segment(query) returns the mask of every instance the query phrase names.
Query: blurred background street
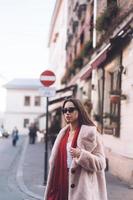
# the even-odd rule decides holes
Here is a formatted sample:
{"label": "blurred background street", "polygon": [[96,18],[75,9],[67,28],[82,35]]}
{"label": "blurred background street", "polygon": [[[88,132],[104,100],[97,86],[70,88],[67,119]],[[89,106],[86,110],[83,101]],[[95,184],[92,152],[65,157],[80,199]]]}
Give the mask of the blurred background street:
{"label": "blurred background street", "polygon": [[64,127],[65,123],[62,117],[62,104],[65,99],[72,97],[80,99],[84,105],[88,114],[100,131],[101,132],[104,145],[107,164],[107,168],[106,175],[109,200],[133,200],[133,90],[133,0],[115,0],[47,0],[0,0],[0,91],[0,155],[1,159],[0,170],[0,200],[6,200],[10,198],[12,200],[24,200],[43,199],[44,188],[44,173],[47,168],[47,162],[46,157],[50,155],[51,149],[60,129]]}

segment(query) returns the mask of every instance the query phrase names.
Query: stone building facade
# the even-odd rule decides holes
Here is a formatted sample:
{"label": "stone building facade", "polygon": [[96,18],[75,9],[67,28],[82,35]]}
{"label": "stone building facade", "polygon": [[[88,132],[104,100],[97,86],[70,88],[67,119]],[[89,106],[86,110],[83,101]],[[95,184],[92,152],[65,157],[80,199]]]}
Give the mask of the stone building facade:
{"label": "stone building facade", "polygon": [[133,126],[132,120],[133,100],[133,67],[132,69],[133,62],[132,58],[133,52],[133,4],[132,0],[127,1],[121,0],[81,0],[79,1],[75,0],[73,1],[67,0],[67,13],[68,11],[66,34],[66,54],[65,73],[60,79],[62,86],[69,87],[75,83],[77,86],[77,91],[76,96],[82,100],[87,97],[93,104],[92,117],[101,130],[102,133],[109,165],[109,171],[130,183],[133,181],[133,136],[132,132]]}

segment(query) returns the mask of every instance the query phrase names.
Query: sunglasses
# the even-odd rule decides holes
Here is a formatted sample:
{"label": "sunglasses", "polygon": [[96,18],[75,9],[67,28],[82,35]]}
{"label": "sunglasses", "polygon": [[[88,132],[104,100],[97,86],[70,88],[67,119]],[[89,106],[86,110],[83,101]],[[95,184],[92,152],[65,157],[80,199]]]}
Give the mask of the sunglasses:
{"label": "sunglasses", "polygon": [[69,107],[67,108],[63,108],[62,110],[63,114],[68,113],[66,112],[71,113],[73,112],[78,109],[75,107]]}

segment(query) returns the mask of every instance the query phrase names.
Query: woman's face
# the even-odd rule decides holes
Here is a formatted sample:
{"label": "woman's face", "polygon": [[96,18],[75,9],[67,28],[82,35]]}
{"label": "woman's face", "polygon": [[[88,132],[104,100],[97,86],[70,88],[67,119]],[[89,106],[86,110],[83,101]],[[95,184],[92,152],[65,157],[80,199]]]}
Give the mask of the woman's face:
{"label": "woman's face", "polygon": [[68,101],[68,103],[67,101],[63,109],[63,111],[64,117],[67,123],[73,123],[78,121],[78,111],[73,103]]}

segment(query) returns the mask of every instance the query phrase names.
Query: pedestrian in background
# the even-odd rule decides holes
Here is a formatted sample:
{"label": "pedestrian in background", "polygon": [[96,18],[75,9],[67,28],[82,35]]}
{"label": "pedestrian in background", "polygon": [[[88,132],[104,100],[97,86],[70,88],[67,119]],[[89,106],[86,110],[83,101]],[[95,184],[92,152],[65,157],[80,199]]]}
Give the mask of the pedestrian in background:
{"label": "pedestrian in background", "polygon": [[31,123],[30,127],[29,128],[29,143],[31,144],[35,144],[37,135],[37,131],[39,131],[39,130],[36,125],[36,123]]}
{"label": "pedestrian in background", "polygon": [[107,196],[105,176],[105,169],[106,165],[103,145],[102,143],[101,136],[97,129],[91,120],[90,120],[84,107],[78,99],[71,98],[64,101],[63,105],[62,110],[65,120],[67,124],[59,133],[54,144],[51,154],[49,164],[50,165],[47,183],[45,192],[44,196],[44,200],[84,200],[107,200]]}
{"label": "pedestrian in background", "polygon": [[18,131],[17,127],[15,126],[12,131],[12,145],[15,146],[16,146],[16,144],[19,138]]}
{"label": "pedestrian in background", "polygon": [[2,138],[4,131],[4,126],[3,123],[0,127],[0,132]]}

